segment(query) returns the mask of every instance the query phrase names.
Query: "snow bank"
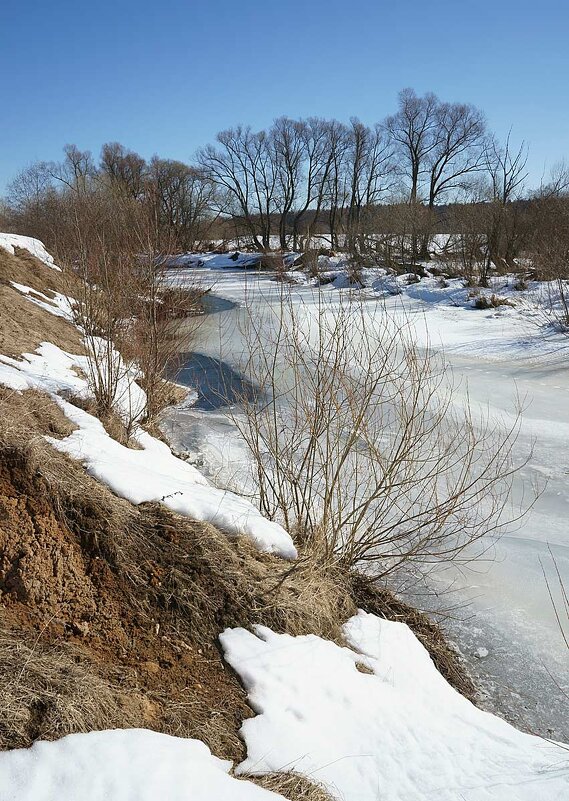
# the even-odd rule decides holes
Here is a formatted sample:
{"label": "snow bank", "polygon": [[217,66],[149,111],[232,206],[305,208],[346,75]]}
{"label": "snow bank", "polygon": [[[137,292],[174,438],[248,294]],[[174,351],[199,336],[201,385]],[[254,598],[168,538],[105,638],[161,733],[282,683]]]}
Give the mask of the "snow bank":
{"label": "snow bank", "polygon": [[[205,267],[213,269],[229,269],[233,268],[244,269],[258,268],[261,266],[262,254],[253,252],[243,252],[236,250],[231,252],[221,254],[213,252],[201,253],[186,253],[168,257],[165,266],[169,268],[201,268]],[[295,260],[299,257],[300,253],[292,251],[281,255],[286,266],[291,266]]]}
{"label": "snow bank", "polygon": [[118,495],[135,504],[156,501],[161,502],[173,511],[193,519],[211,523],[231,535],[249,537],[260,551],[274,553],[288,559],[296,558],[296,551],[290,537],[280,525],[263,517],[257,509],[245,498],[209,485],[207,479],[193,466],[174,456],[168,446],[140,429],[135,434],[141,450],[125,447],[109,436],[97,418],[59,398],[58,402],[66,415],[79,428],[64,440],[48,439],[55,448],[83,462],[88,472]]}
{"label": "snow bank", "polygon": [[[344,626],[343,632],[352,650],[312,635],[296,637],[278,634],[258,625],[252,633],[242,629],[226,630],[220,637],[227,661],[240,675],[257,716],[243,722],[241,733],[247,745],[247,758],[236,771],[257,774],[292,769],[324,783],[332,795],[343,801],[521,801],[565,801],[569,796],[569,753],[557,745],[520,732],[502,720],[473,706],[447,683],[434,666],[428,654],[406,625],[387,621],[361,611]],[[357,663],[363,664],[371,674],[358,670]]]}
{"label": "snow bank", "polygon": [[0,246],[14,256],[15,250],[15,246],[27,250],[33,255],[49,267],[56,270],[61,271],[59,267],[55,265],[53,257],[49,254],[44,245],[40,240],[30,237],[6,233],[0,233]]}
{"label": "snow bank", "polygon": [[283,797],[248,782],[228,776],[232,763],[214,757],[202,741],[178,738],[146,730],[105,731],[71,735],[54,742],[37,742],[31,748],[0,753],[0,800],[5,801],[249,801],[277,801]]}
{"label": "snow bank", "polygon": [[[88,368],[88,357],[69,354],[50,343],[42,343],[35,354],[23,354],[22,361],[0,355],[0,383],[19,391],[32,388],[48,392],[61,407],[65,414],[79,428],[63,440],[47,438],[55,448],[83,462],[88,472],[118,495],[135,504],[154,501],[162,502],[173,511],[199,521],[211,523],[231,535],[249,537],[260,551],[274,553],[286,559],[295,559],[297,554],[291,538],[280,525],[263,517],[250,501],[233,493],[211,486],[206,478],[194,467],[173,455],[169,447],[140,428],[135,428],[134,437],[140,446],[140,450],[126,447],[111,438],[97,418],[63,399],[60,394],[71,393],[84,397],[88,395],[87,380],[76,372],[77,367],[86,375]],[[132,410],[135,420],[144,407],[144,393],[125,371],[120,383],[117,399],[124,413]]]}

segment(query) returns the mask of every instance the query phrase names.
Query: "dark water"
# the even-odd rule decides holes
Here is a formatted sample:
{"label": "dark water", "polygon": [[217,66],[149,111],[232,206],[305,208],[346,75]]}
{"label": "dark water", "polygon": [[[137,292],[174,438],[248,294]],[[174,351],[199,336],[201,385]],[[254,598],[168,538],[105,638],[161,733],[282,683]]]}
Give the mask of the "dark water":
{"label": "dark water", "polygon": [[197,400],[193,405],[194,409],[212,411],[244,402],[259,401],[263,394],[257,386],[225,362],[198,352],[190,352],[179,355],[181,366],[176,376],[178,383],[194,389],[198,396]]}
{"label": "dark water", "polygon": [[225,298],[217,296],[208,291],[202,298],[201,301],[204,311],[206,315],[229,311],[237,307],[236,303]]}
{"label": "dark water", "polygon": [[[194,409],[205,411],[214,411],[246,401],[258,401],[262,394],[256,385],[226,362],[198,351],[188,351],[177,354],[176,363],[170,366],[169,377],[181,384],[195,390],[198,396],[197,400],[193,405]],[[202,299],[205,317],[229,311],[237,307],[236,303],[209,292]]]}

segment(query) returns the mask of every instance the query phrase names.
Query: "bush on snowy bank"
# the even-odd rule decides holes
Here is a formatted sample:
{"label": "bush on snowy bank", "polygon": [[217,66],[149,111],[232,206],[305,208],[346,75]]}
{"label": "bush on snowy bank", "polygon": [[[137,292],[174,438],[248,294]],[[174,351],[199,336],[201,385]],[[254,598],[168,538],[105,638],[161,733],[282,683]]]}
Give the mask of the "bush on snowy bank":
{"label": "bush on snowy bank", "polygon": [[381,306],[369,305],[355,295],[331,299],[319,294],[314,304],[293,303],[283,287],[279,303],[268,308],[263,318],[255,307],[242,328],[247,350],[242,372],[252,376],[267,400],[263,405],[247,396],[239,399],[245,414],[233,417],[248,447],[259,489],[260,510],[266,517],[281,522],[299,541],[324,552],[326,560],[348,570],[364,568],[376,576],[385,576],[409,562],[419,566],[438,560],[471,560],[482,538],[502,532],[526,511],[510,507],[510,488],[513,477],[526,461],[512,458],[520,420],[507,424],[481,417],[468,407],[460,413],[452,403],[453,388],[442,359],[428,348],[418,349],[410,323],[397,323]]}
{"label": "bush on snowy bank", "polygon": [[502,306],[508,306],[513,307],[515,304],[510,300],[506,298],[500,297],[492,293],[490,296],[482,295],[475,297],[474,302],[474,308],[482,310],[485,310],[493,308],[498,308]]}
{"label": "bush on snowy bank", "polygon": [[26,661],[13,692],[2,693],[0,712],[5,748],[26,746],[39,737],[46,739],[92,728],[149,726],[160,731],[202,738],[219,755],[234,759],[243,758],[236,730],[247,713],[238,684],[225,672],[213,644],[222,628],[260,623],[277,631],[337,638],[340,624],[355,612],[356,605],[382,615],[406,619],[428,647],[441,671],[465,692],[470,689],[455,655],[445,646],[438,629],[423,616],[396,602],[387,591],[376,591],[363,576],[347,579],[308,550],[301,553],[294,571],[273,556],[261,554],[245,540],[233,542],[211,526],[188,521],[155,504],[133,507],[83,472],[81,465],[52,449],[41,435],[45,432],[60,439],[69,435],[69,423],[57,405],[39,392],[0,391],[0,506],[6,509],[0,539],[3,555],[3,613],[13,629],[0,637],[0,681],[10,686],[14,673],[14,658]]}

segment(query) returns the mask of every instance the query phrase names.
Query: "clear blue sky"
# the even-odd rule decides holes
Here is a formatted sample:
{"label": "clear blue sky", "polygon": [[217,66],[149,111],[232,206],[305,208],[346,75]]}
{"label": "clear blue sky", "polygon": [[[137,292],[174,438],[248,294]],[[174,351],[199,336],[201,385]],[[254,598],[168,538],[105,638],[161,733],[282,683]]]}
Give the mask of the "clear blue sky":
{"label": "clear blue sky", "polygon": [[0,0],[0,190],[25,165],[37,159],[59,159],[64,143],[74,143],[97,154],[103,142],[117,140],[148,157],[154,153],[186,161],[220,130],[240,122],[262,128],[278,115],[335,117],[346,121],[354,114],[368,123],[395,111],[397,90],[410,85],[419,93],[431,90],[444,99],[473,102],[485,111],[490,125],[503,137],[512,125],[514,138],[529,142],[531,178],[538,183],[543,169],[569,154],[569,4],[564,0],[342,0],[200,0],[94,0]]}

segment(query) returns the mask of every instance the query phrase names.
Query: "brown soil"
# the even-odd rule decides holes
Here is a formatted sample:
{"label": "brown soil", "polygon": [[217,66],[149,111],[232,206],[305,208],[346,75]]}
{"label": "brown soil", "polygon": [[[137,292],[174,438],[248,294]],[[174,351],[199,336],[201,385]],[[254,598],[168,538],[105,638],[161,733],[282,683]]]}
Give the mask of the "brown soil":
{"label": "brown soil", "polygon": [[[175,630],[165,610],[158,607],[149,615],[142,589],[138,594],[119,567],[103,555],[96,537],[98,527],[104,528],[104,521],[88,520],[89,509],[77,509],[80,518],[73,527],[65,523],[61,511],[56,508],[44,480],[30,469],[30,465],[18,452],[3,452],[0,467],[0,597],[3,629],[23,634],[28,645],[37,641],[42,651],[33,655],[32,664],[65,643],[82,662],[83,668],[116,699],[103,723],[107,726],[143,726],[183,736],[199,736],[220,754],[237,758],[244,756],[237,732],[242,720],[250,714],[243,691],[226,667],[212,641],[200,648]],[[18,716],[29,720],[29,730],[14,732],[10,716],[2,715],[2,747],[28,745],[37,737],[47,737],[66,728],[55,724],[57,709],[36,710]],[[160,584],[158,565],[144,565],[149,586]],[[57,693],[64,709],[70,701],[67,679]],[[71,731],[93,728],[93,721],[84,721],[79,715],[79,725],[70,720]],[[35,698],[37,694],[33,685],[20,695]],[[37,669],[35,677],[28,666],[28,678],[38,682]]]}

